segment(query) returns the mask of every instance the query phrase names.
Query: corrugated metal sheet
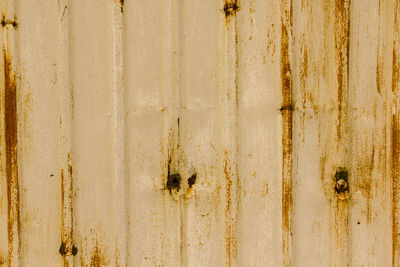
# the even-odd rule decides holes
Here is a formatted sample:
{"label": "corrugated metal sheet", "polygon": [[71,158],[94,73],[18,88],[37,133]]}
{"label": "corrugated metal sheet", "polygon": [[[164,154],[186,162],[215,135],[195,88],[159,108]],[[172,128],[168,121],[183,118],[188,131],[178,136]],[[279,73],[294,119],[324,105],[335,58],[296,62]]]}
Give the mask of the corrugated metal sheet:
{"label": "corrugated metal sheet", "polygon": [[0,265],[9,266],[400,266],[400,0],[276,0],[195,0],[191,1],[77,0],[1,0],[0,40],[3,55],[0,60]]}

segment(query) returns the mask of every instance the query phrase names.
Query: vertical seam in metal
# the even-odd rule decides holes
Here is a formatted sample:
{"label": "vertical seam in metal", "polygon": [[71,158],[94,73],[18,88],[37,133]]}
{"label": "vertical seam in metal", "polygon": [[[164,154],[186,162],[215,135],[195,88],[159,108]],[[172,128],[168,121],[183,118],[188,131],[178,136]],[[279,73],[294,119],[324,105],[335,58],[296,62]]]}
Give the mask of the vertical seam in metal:
{"label": "vertical seam in metal", "polygon": [[4,109],[5,143],[6,172],[7,188],[8,218],[7,222],[8,228],[8,251],[9,249],[8,262],[9,266],[20,266],[20,248],[21,244],[20,221],[19,171],[18,162],[18,88],[15,71],[15,67],[17,59],[15,41],[16,43],[15,32],[16,26],[15,15],[13,23],[6,17],[10,15],[6,13],[14,13],[15,1],[7,1],[7,6],[4,11],[2,20],[7,24],[3,25],[3,48],[4,88],[4,101],[5,105]]}
{"label": "vertical seam in metal", "polygon": [[393,42],[392,63],[392,76],[391,85],[393,100],[390,119],[391,127],[391,151],[390,160],[392,184],[392,266],[397,266],[400,260],[400,214],[399,210],[400,204],[400,118],[399,114],[400,102],[399,86],[400,78],[399,68],[400,56],[400,28],[399,18],[400,6],[400,0],[395,0],[394,5],[394,25],[393,34],[394,38]]}
{"label": "vertical seam in metal", "polygon": [[280,49],[281,57],[280,69],[281,73],[282,99],[282,105],[281,109],[282,115],[282,248],[283,266],[292,266],[292,114],[293,110],[292,103],[292,76],[290,54],[291,56],[292,26],[292,0],[282,0],[281,5],[281,45]]}
{"label": "vertical seam in metal", "polygon": [[116,228],[115,239],[115,248],[116,266],[128,266],[128,216],[127,212],[128,198],[128,193],[127,179],[125,173],[125,119],[124,96],[124,80],[123,49],[123,1],[113,1],[112,23],[113,43],[113,75],[112,79],[113,101],[113,185],[113,199],[114,219]]}
{"label": "vertical seam in metal", "polygon": [[63,257],[63,266],[73,266],[73,256],[77,251],[73,243],[73,187],[72,164],[72,131],[73,103],[73,92],[70,74],[70,65],[69,14],[69,0],[59,0],[58,18],[59,23],[58,34],[58,66],[60,109],[60,147],[61,201],[61,240],[60,253]]}
{"label": "vertical seam in metal", "polygon": [[239,208],[239,195],[238,156],[238,100],[238,40],[237,17],[237,13],[240,9],[238,0],[224,0],[225,23],[225,80],[224,103],[224,118],[225,122],[224,143],[225,148],[224,153],[225,202],[225,239],[226,261],[226,266],[230,266],[234,265],[237,257],[237,224]]}
{"label": "vertical seam in metal", "polygon": [[[350,65],[350,16],[351,0],[336,0],[334,8],[334,44],[336,64],[337,86],[337,97],[338,113],[336,129],[337,153],[338,158],[337,163],[337,168],[350,169],[348,155],[351,148],[349,141],[348,112],[348,104]],[[345,192],[336,194],[332,190],[331,209],[331,214],[333,219],[331,222],[332,231],[331,242],[331,264],[341,266],[349,264],[349,249],[348,202],[348,189]],[[348,183],[350,184],[351,180],[351,172]]]}

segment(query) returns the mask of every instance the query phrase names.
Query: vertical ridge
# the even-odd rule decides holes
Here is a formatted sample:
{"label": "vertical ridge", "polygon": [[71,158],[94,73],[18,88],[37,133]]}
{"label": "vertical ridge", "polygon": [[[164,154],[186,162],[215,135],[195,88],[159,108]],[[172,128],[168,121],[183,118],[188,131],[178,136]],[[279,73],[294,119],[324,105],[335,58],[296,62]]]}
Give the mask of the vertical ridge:
{"label": "vertical ridge", "polygon": [[124,73],[123,60],[123,9],[124,1],[113,2],[112,22],[113,42],[113,76],[112,80],[113,88],[113,171],[114,178],[113,187],[113,203],[115,214],[115,224],[116,228],[115,239],[115,259],[116,266],[127,266],[128,252],[127,235],[128,237],[127,194],[127,182],[125,172],[125,119],[123,71]]}
{"label": "vertical ridge", "polygon": [[19,177],[18,158],[18,89],[15,69],[17,57],[16,50],[15,30],[17,26],[15,18],[14,1],[6,1],[3,11],[2,19],[3,33],[3,60],[4,82],[4,122],[5,130],[4,134],[5,140],[5,168],[7,188],[7,203],[8,215],[7,219],[8,231],[8,266],[20,266],[20,244],[21,240],[20,229]]}
{"label": "vertical ridge", "polygon": [[292,4],[291,0],[282,0],[281,5],[281,44],[280,48],[281,58],[280,74],[281,76],[282,104],[281,108],[282,116],[282,248],[283,266],[292,266],[292,114],[293,110],[292,105],[292,76],[291,69],[290,54],[292,35]]}
{"label": "vertical ridge", "polygon": [[[183,210],[181,194],[182,194],[180,181],[181,177],[180,155],[181,151],[180,144],[180,95],[179,48],[179,1],[175,0],[170,0],[165,2],[166,8],[166,23],[165,27],[166,31],[165,59],[166,67],[165,71],[166,75],[166,120],[165,129],[167,134],[166,143],[168,153],[167,158],[167,176],[164,183],[167,189],[164,194],[165,228],[165,237],[163,246],[165,260],[164,264],[180,265],[184,262],[183,255],[182,236],[184,231],[182,214]],[[179,177],[175,186],[169,187],[168,182],[171,177]]]}
{"label": "vertical ridge", "polygon": [[394,11],[394,31],[392,67],[392,92],[394,98],[392,106],[391,123],[391,161],[392,193],[392,266],[398,266],[400,262],[400,210],[399,212],[400,204],[400,118],[399,116],[400,102],[400,26],[399,14],[400,14],[400,0],[395,0]]}
{"label": "vertical ridge", "polygon": [[70,58],[69,35],[69,0],[60,0],[58,13],[59,25],[58,48],[59,52],[58,65],[60,108],[60,149],[61,195],[61,245],[59,250],[63,258],[63,266],[73,266],[73,255],[77,254],[77,250],[73,244],[73,193],[72,160],[72,127],[73,105],[72,86],[70,78]]}
{"label": "vertical ridge", "polygon": [[[347,119],[348,101],[349,79],[349,61],[350,29],[350,0],[336,0],[334,12],[335,16],[334,25],[334,43],[336,64],[337,92],[337,107],[338,111],[336,127],[337,134],[336,138],[337,146],[337,168],[336,186],[342,181],[340,173],[345,174],[344,181],[348,183],[347,177],[348,159],[348,124]],[[331,201],[332,225],[331,254],[331,264],[338,266],[343,266],[348,265],[349,226],[348,225],[348,190],[346,185],[345,190],[341,191],[335,186],[336,192]]]}
{"label": "vertical ridge", "polygon": [[225,238],[226,260],[226,266],[230,266],[235,265],[237,254],[237,225],[239,198],[238,190],[239,186],[238,165],[238,136],[237,132],[238,126],[238,43],[237,20],[237,12],[241,9],[237,0],[226,0],[224,3],[224,9],[226,22],[225,33],[225,81],[224,104],[223,102],[225,127],[224,138],[224,161],[225,195]]}

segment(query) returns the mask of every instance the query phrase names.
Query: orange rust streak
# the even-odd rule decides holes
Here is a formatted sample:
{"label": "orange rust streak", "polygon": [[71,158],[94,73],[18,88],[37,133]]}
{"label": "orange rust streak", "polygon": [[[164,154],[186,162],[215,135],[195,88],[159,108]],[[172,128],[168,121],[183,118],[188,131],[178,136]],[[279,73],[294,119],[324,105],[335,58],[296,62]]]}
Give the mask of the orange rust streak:
{"label": "orange rust streak", "polygon": [[393,252],[392,256],[393,266],[394,266],[399,262],[400,250],[400,215],[399,213],[400,187],[400,128],[398,114],[396,109],[396,114],[393,115],[392,120],[392,137],[391,166],[391,173],[393,181],[392,182],[393,184],[392,189],[393,191],[392,214],[393,212],[392,219],[393,228],[392,233],[392,248]]}
{"label": "orange rust streak", "polygon": [[18,153],[17,146],[18,148],[17,127],[17,101],[15,76],[13,73],[10,59],[5,48],[3,48],[5,83],[4,87],[5,93],[5,134],[6,166],[7,191],[8,209],[8,231],[9,253],[9,264],[13,262],[15,238],[19,238],[20,223],[19,214],[19,201],[18,168]]}
{"label": "orange rust streak", "polygon": [[335,47],[337,67],[337,78],[338,86],[337,90],[338,110],[337,135],[340,140],[342,133],[342,127],[343,107],[345,99],[347,94],[348,78],[349,71],[348,70],[349,66],[348,62],[349,56],[349,27],[350,29],[349,12],[350,0],[335,0],[335,20],[334,24],[335,32]]}
{"label": "orange rust streak", "polygon": [[291,107],[289,108],[281,108],[282,116],[282,242],[283,264],[285,266],[292,266],[291,255],[291,250],[292,244],[291,233],[292,223],[291,221],[292,207],[292,143],[292,84],[290,60],[289,39],[291,28],[291,2],[282,1],[282,9],[281,44],[280,50],[281,56],[281,62],[280,71],[282,86],[282,107]]}
{"label": "orange rust streak", "polygon": [[235,226],[236,220],[232,222],[232,209],[231,211],[232,203],[232,183],[233,185],[232,176],[232,167],[229,161],[228,157],[228,153],[226,150],[225,152],[224,170],[226,187],[225,190],[226,201],[225,210],[225,236],[226,242],[225,240],[226,246],[227,264],[229,266],[231,266],[233,258],[237,257],[236,256],[236,250],[237,244]]}
{"label": "orange rust streak", "polygon": [[394,26],[394,37],[392,71],[392,91],[394,94],[394,104],[395,112],[392,116],[391,139],[392,144],[391,149],[391,165],[392,187],[392,254],[392,265],[395,266],[399,264],[400,260],[400,215],[399,211],[400,205],[400,125],[399,110],[400,106],[399,104],[400,98],[399,100],[400,62],[400,53],[398,48],[400,44],[400,40],[399,36],[400,32],[399,26],[398,15],[400,11],[400,0],[395,1]]}

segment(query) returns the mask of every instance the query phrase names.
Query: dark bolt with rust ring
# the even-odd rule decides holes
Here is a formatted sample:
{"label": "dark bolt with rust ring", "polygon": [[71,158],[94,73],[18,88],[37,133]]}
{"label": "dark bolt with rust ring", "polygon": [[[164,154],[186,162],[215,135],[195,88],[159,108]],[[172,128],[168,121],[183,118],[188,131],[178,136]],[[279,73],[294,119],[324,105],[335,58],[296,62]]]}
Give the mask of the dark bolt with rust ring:
{"label": "dark bolt with rust ring", "polygon": [[343,179],[340,179],[336,181],[336,183],[335,188],[338,193],[346,191],[348,187],[348,185],[347,181]]}
{"label": "dark bolt with rust ring", "polygon": [[339,169],[335,174],[336,183],[335,184],[335,191],[339,194],[348,191],[348,171],[343,168],[339,168]]}
{"label": "dark bolt with rust ring", "polygon": [[170,191],[174,189],[178,191],[179,191],[180,187],[181,178],[179,174],[172,174],[168,176],[166,187],[167,185],[167,187]]}

